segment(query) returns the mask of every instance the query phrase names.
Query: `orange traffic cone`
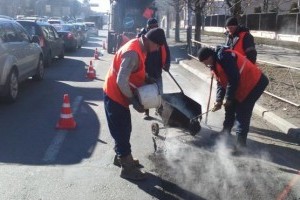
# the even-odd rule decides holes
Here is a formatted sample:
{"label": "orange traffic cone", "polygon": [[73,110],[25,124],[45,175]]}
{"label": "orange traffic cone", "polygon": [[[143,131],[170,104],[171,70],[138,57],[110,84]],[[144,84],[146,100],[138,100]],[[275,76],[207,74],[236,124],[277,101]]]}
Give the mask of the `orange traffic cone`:
{"label": "orange traffic cone", "polygon": [[90,61],[90,64],[87,71],[87,78],[91,79],[95,79],[96,77],[96,72],[93,66],[92,61]]}
{"label": "orange traffic cone", "polygon": [[99,53],[97,48],[96,47],[94,54],[94,58],[97,60],[99,60]]}
{"label": "orange traffic cone", "polygon": [[57,129],[74,129],[76,127],[76,123],[73,117],[72,112],[70,106],[70,102],[68,94],[64,94],[63,103],[61,110],[60,118],[56,126]]}

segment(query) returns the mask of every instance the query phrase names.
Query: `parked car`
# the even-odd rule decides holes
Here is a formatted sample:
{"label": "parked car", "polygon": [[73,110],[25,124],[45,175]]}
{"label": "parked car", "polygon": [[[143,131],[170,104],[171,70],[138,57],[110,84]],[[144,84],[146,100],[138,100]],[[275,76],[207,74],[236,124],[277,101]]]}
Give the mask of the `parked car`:
{"label": "parked car", "polygon": [[74,25],[77,30],[79,33],[81,37],[82,44],[87,42],[88,38],[87,30],[88,32],[88,30],[85,24],[83,23],[75,23]]}
{"label": "parked car", "polygon": [[64,58],[64,42],[62,38],[59,35],[54,27],[48,23],[44,22],[37,21],[23,20],[17,20],[27,31],[31,36],[36,35],[39,37],[39,44],[43,51],[44,59],[44,63],[46,67],[50,66],[54,57],[58,56],[59,60]]}
{"label": "parked car", "polygon": [[31,76],[33,80],[43,80],[44,75],[43,53],[41,48],[38,44],[39,40],[38,36],[31,37],[21,25],[17,21],[1,18],[0,19],[0,96],[9,102],[14,102],[17,98],[19,91],[19,83]]}
{"label": "parked car", "polygon": [[59,35],[64,41],[65,48],[66,50],[70,49],[75,51],[77,48],[81,48],[82,44],[81,39],[79,32],[78,32],[73,24],[64,24],[62,25],[54,25],[54,27],[57,31]]}
{"label": "parked car", "polygon": [[94,22],[84,22],[84,23],[87,27],[88,31],[87,32],[88,36],[98,36],[98,29],[96,27]]}

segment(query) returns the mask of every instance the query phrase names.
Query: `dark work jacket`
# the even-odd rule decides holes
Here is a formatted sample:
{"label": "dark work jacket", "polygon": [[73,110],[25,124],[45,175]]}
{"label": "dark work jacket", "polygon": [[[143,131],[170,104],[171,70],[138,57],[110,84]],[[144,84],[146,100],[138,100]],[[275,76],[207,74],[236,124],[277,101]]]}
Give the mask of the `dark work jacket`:
{"label": "dark work jacket", "polygon": [[[227,87],[223,88],[221,84],[217,81],[217,89],[216,100],[219,102],[223,101],[223,100],[225,96],[225,99],[231,100],[235,99],[235,94],[237,90],[239,82],[240,76],[240,74],[238,70],[236,59],[234,56],[232,56],[231,52],[226,52],[224,48],[220,48],[215,55],[215,58],[216,62],[220,64],[227,76],[228,82]],[[214,69],[215,68],[211,69],[214,70]]]}
{"label": "dark work jacket", "polygon": [[[156,79],[161,77],[162,73],[162,69],[164,69],[169,70],[170,64],[170,51],[167,43],[166,41],[164,45],[166,49],[166,62],[164,65],[162,62],[162,56],[161,49],[162,47],[159,48],[159,51],[152,52],[147,54],[145,62],[146,73],[152,78]],[[139,37],[147,33],[147,31],[145,28],[136,36]]]}
{"label": "dark work jacket", "polygon": [[[229,35],[229,33],[225,31],[226,39],[225,45],[233,49],[233,48],[237,43],[238,42],[242,42],[243,49],[245,53],[247,58],[253,63],[255,63],[257,58],[257,52],[255,48],[254,38],[250,33],[248,28],[242,26],[238,26],[237,30],[236,31],[233,35]],[[243,41],[238,41],[239,39],[239,34],[242,32],[246,32]],[[237,50],[239,49],[234,49]]]}

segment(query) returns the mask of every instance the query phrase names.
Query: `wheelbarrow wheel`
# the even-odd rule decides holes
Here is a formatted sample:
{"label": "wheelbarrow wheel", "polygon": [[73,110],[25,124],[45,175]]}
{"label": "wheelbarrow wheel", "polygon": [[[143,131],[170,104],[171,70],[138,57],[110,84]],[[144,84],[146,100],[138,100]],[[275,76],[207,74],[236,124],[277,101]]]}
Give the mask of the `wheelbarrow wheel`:
{"label": "wheelbarrow wheel", "polygon": [[197,120],[193,121],[191,121],[189,125],[189,130],[190,134],[194,136],[195,135],[201,130],[200,122]]}
{"label": "wheelbarrow wheel", "polygon": [[151,127],[152,133],[153,135],[158,136],[159,132],[159,127],[158,123],[152,123]]}

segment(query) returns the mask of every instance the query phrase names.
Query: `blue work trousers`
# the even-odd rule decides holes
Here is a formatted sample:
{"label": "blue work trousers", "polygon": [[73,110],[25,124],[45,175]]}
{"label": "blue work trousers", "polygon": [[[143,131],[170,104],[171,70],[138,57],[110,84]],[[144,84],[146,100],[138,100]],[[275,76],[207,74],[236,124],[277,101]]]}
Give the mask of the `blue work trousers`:
{"label": "blue work trousers", "polygon": [[237,142],[242,145],[246,145],[247,135],[248,135],[251,118],[253,109],[256,102],[262,94],[269,82],[268,78],[263,74],[262,74],[260,79],[257,84],[254,88],[243,102],[239,102],[235,100],[233,101],[232,106],[229,107],[225,109],[225,119],[223,125],[224,129],[231,130],[233,126],[235,121],[236,121],[237,129],[236,127]]}
{"label": "blue work trousers", "polygon": [[104,93],[104,104],[107,121],[108,125],[111,135],[115,141],[115,145],[114,149],[116,153],[119,157],[124,157],[130,154],[131,154],[131,150],[130,139],[132,129],[131,116],[129,108],[127,108],[114,101],[111,99]]}

